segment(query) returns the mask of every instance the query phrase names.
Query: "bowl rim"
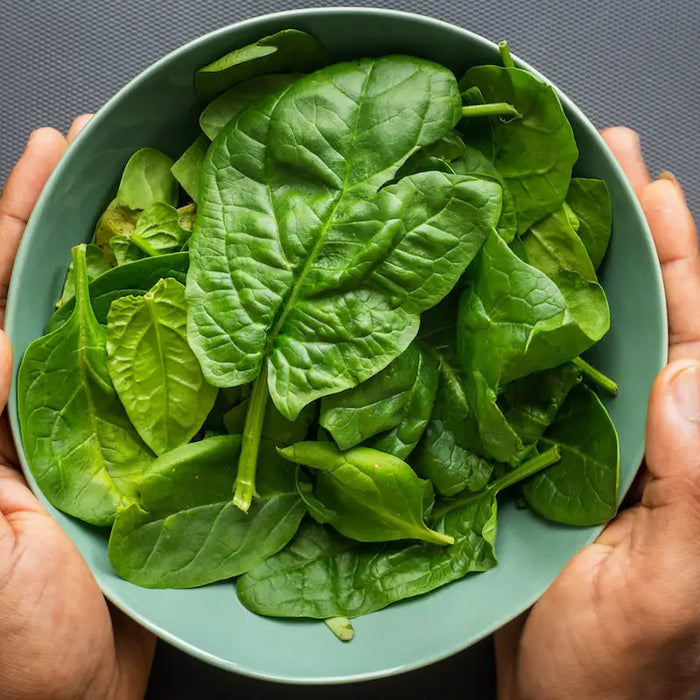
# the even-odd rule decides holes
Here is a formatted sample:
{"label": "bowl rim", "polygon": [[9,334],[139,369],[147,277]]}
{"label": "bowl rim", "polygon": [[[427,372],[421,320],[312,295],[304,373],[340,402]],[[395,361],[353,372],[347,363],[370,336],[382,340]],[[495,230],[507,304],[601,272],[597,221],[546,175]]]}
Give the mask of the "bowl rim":
{"label": "bowl rim", "polygon": [[[514,618],[510,616],[497,620],[491,625],[453,645],[444,652],[428,655],[399,667],[361,673],[303,677],[261,671],[233,661],[223,659],[186,641],[136,612],[97,572],[93,571],[97,583],[105,598],[132,619],[164,641],[182,651],[213,666],[260,680],[295,685],[325,685],[362,682],[393,676],[432,665],[468,648],[497,630]],[[75,139],[74,143],[86,138],[101,127],[101,122],[126,93],[155,75],[172,59],[229,32],[235,28],[254,28],[271,20],[287,20],[291,25],[299,18],[353,13],[360,16],[409,19],[439,28],[460,32],[468,40],[491,50],[498,48],[496,43],[464,27],[420,13],[377,7],[348,6],[301,8],[258,15],[215,29],[185,43],[164,55],[131,79],[101,106]],[[551,86],[557,93],[566,112],[575,116],[602,148],[612,169],[618,176],[627,199],[631,200],[641,222],[641,244],[650,249],[654,260],[653,273],[661,297],[662,349],[658,362],[662,368],[668,361],[668,322],[663,280],[648,223],[634,191],[622,169],[596,127],[563,91],[530,64],[513,54],[513,59],[517,67],[527,70]],[[31,232],[34,223],[42,218],[51,192],[70,165],[71,144],[46,183],[32,212],[18,249],[13,268],[22,266],[31,246],[27,231]],[[16,406],[9,406],[11,430],[24,475],[36,496],[45,503],[44,495],[35,487],[24,453]],[[19,277],[12,274],[7,294],[5,327],[11,337],[20,297]],[[528,610],[543,594],[547,586],[543,587],[527,600],[521,611]],[[587,543],[594,541],[605,526],[599,526],[593,530]],[[625,494],[634,477],[621,484],[620,498]],[[641,464],[644,452],[643,444],[634,456],[637,463]],[[16,391],[16,374],[12,383]]]}

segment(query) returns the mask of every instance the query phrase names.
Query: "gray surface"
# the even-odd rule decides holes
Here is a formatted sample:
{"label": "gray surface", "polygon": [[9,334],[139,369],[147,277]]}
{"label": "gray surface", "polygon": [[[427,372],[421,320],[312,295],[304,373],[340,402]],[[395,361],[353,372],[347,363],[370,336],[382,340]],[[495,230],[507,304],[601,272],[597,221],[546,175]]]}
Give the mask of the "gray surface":
{"label": "gray surface", "polygon": [[[454,3],[442,0],[427,5],[417,0],[395,0],[381,5],[423,12],[455,23],[495,40],[508,37],[514,53],[529,61],[559,85],[599,127],[624,123],[639,130],[652,175],[669,168],[680,178],[695,212],[700,206],[700,141],[697,137],[697,117],[700,105],[700,69],[694,42],[700,33],[700,3],[696,0],[673,0],[663,6],[650,0],[581,0],[575,3],[565,0],[472,0]],[[120,0],[116,2],[81,0],[0,0],[2,15],[0,26],[0,183],[4,181],[32,129],[47,124],[66,129],[75,114],[95,110],[119,88],[157,58],[181,44],[208,31],[254,15],[296,7],[329,4],[322,2],[268,1],[232,3],[228,0]],[[160,649],[149,694],[150,698],[230,697],[235,692],[253,691],[258,698],[327,697],[323,690],[283,689],[226,675],[168,649]],[[363,697],[417,697],[428,683],[439,697],[489,698],[492,670],[486,645],[435,666],[392,681],[382,681],[362,686]],[[482,670],[483,682],[476,682],[475,665]],[[337,691],[340,698],[353,692]]]}

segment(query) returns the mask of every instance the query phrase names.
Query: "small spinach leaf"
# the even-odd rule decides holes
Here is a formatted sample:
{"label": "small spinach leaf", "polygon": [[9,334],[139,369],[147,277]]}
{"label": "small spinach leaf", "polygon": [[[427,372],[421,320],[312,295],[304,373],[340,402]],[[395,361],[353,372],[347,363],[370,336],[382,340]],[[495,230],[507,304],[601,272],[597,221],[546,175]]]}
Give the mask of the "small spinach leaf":
{"label": "small spinach leaf", "polygon": [[128,504],[133,493],[133,478],[153,459],[151,454],[132,426],[112,385],[108,372],[104,330],[97,321],[90,305],[85,245],[74,248],[73,259],[76,283],[75,306],[66,323],[56,331],[34,341],[26,351],[18,374],[19,415],[24,446],[29,466],[43,493],[54,506],[67,513],[95,525],[111,525],[118,509]]}
{"label": "small spinach leaf", "polygon": [[244,573],[281,549],[294,535],[305,512],[303,504],[296,493],[293,470],[278,456],[270,443],[262,443],[259,482],[259,496],[249,513],[244,514],[231,503],[230,496],[235,478],[237,457],[240,447],[240,436],[222,436],[184,445],[158,458],[136,481],[141,502],[119,511],[108,543],[110,561],[119,575],[137,585],[154,588],[187,588],[204,585]]}
{"label": "small spinach leaf", "polygon": [[200,96],[210,99],[236,84],[255,77],[273,73],[302,73],[317,69],[327,62],[327,54],[322,44],[312,36],[304,32],[293,29],[287,29],[261,39],[254,43],[235,50],[199,70],[195,76],[195,89]]}
{"label": "small spinach leaf", "polygon": [[116,262],[117,266],[125,264],[148,257],[148,254],[133,242],[131,240],[130,236],[120,235],[116,235],[109,239],[109,244]]}
{"label": "small spinach leaf", "polygon": [[572,391],[541,441],[543,449],[556,444],[561,451],[561,461],[523,484],[523,494],[529,506],[539,514],[551,520],[572,525],[584,526],[605,523],[616,514],[619,483],[619,449],[617,433],[605,408],[595,393],[585,387],[581,386]]}
{"label": "small spinach leaf", "polygon": [[[106,261],[100,247],[94,244],[88,244],[86,247],[86,259],[88,279],[90,282],[109,270],[113,267]],[[73,262],[71,261],[59,304],[59,308],[75,297],[75,275]]]}
{"label": "small spinach leaf", "polygon": [[114,301],[109,312],[107,327],[107,365],[111,379],[131,421],[146,444],[159,455],[186,443],[197,433],[214,404],[218,390],[205,382],[199,365],[187,342],[184,286],[174,279],[162,279],[144,295],[123,297]]}
{"label": "small spinach leaf", "polygon": [[129,236],[134,230],[139,213],[119,205],[114,199],[107,207],[99,219],[93,235],[93,243],[101,249],[106,260],[110,263],[115,263],[113,250],[110,244],[113,237]]}
{"label": "small spinach leaf", "polygon": [[135,229],[129,239],[151,257],[180,251],[191,234],[180,225],[180,214],[175,208],[167,204],[155,203],[143,210],[137,221]]}
{"label": "small spinach leaf", "polygon": [[135,152],[128,161],[124,169],[116,197],[116,204],[134,211],[142,210],[157,202],[176,206],[178,198],[178,186],[170,170],[174,162],[170,157],[153,148],[144,148]]}
{"label": "small spinach leaf", "polygon": [[362,542],[390,541],[400,539],[418,539],[440,545],[453,544],[453,538],[428,528],[423,521],[426,482],[417,477],[409,465],[397,458],[370,448],[358,447],[342,452],[330,442],[301,442],[279,450],[280,454],[291,461],[318,470],[313,496],[309,494],[304,499],[312,515],[321,523],[329,523],[342,534]]}
{"label": "small spinach leaf", "polygon": [[605,181],[594,179],[573,178],[569,186],[566,202],[578,218],[580,224],[578,234],[586,248],[595,269],[599,267],[605,255],[610,240],[612,224],[612,207],[608,188]]}
{"label": "small spinach leaf", "polygon": [[172,174],[184,190],[196,204],[199,197],[199,184],[202,165],[210,142],[206,135],[200,134],[171,167]]}

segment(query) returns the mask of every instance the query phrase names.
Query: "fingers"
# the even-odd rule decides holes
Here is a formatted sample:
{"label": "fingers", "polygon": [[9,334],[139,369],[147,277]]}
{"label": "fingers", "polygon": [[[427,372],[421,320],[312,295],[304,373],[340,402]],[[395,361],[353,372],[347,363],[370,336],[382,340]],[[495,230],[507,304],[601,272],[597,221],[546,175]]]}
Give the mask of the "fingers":
{"label": "fingers", "polygon": [[635,131],[626,127],[613,127],[602,130],[601,134],[625,173],[638,197],[640,196],[644,188],[652,181],[642,155],[639,137]]}
{"label": "fingers", "polygon": [[686,204],[684,194],[675,180],[659,179],[645,188],[641,195],[641,203],[650,227],[662,269],[669,319],[669,356],[672,361],[684,357],[700,359],[700,259],[696,227],[692,216]]}
{"label": "fingers", "polygon": [[523,630],[529,614],[529,609],[497,631],[494,637],[494,646],[498,685],[498,700],[514,700],[517,696],[516,690],[517,682],[516,674],[517,668],[518,649]]}
{"label": "fingers", "polygon": [[48,178],[66,149],[66,140],[57,130],[49,128],[40,128],[31,135],[23,154],[10,175],[0,198],[0,324],[4,319],[4,310],[7,290],[17,248],[32,210]]}
{"label": "fingers", "polygon": [[66,136],[66,141],[70,144],[76,137],[88,122],[94,115],[90,113],[86,113],[79,116],[74,120]]}

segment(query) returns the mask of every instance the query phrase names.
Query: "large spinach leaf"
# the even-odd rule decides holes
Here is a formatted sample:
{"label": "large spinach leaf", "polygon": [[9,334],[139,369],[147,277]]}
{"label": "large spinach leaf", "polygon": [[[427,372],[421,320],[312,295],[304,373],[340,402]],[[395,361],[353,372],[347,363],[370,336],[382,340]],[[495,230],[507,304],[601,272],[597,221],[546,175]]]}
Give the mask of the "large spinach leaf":
{"label": "large spinach leaf", "polygon": [[549,519],[566,524],[583,526],[605,523],[616,514],[619,483],[619,448],[616,430],[605,408],[595,393],[583,386],[573,390],[557,415],[553,424],[546,432],[540,443],[544,449],[556,444],[561,451],[561,461],[523,484],[523,494],[529,506],[538,513]]}
{"label": "large spinach leaf", "polygon": [[19,414],[24,448],[29,466],[43,493],[54,506],[69,514],[96,525],[109,525],[113,521],[116,511],[130,501],[133,490],[132,479],[151,461],[152,456],[132,426],[113,387],[108,373],[104,331],[95,317],[90,304],[85,245],[73,249],[73,260],[76,288],[75,306],[66,323],[57,330],[33,342],[26,351],[18,375]]}
{"label": "large spinach leaf", "polygon": [[356,617],[385,607],[394,602],[426,593],[472,572],[488,570],[496,565],[495,548],[497,508],[496,497],[501,490],[543,469],[558,459],[557,451],[553,449],[527,462],[494,482],[482,492],[445,504],[434,512],[431,521],[433,528],[455,538],[454,544],[445,548],[427,543],[359,544],[315,523],[305,523],[287,548],[251,570],[237,581],[237,592],[242,604],[256,613],[278,617],[304,617],[322,619],[335,616]]}
{"label": "large spinach leaf", "polygon": [[[578,153],[572,129],[565,115],[555,90],[527,71],[508,66],[476,66],[467,72],[464,79],[465,85],[478,87],[487,102],[504,102],[514,106],[523,117],[506,121],[491,117],[495,154],[494,164],[503,177],[513,197],[517,213],[518,233],[523,233],[535,222],[556,210],[563,202],[567,193],[573,165],[577,159]],[[469,144],[469,128],[473,128],[470,120],[464,128],[465,139]]]}
{"label": "large spinach leaf", "polygon": [[131,582],[146,587],[186,588],[203,585],[244,573],[281,549],[294,535],[305,512],[304,506],[295,490],[293,469],[277,455],[271,444],[264,442],[261,451],[261,463],[258,484],[259,496],[249,513],[244,514],[231,503],[230,496],[235,479],[237,458],[240,447],[240,436],[222,436],[184,445],[158,458],[136,481],[140,501],[118,512],[109,543],[110,561],[119,575]]}
{"label": "large spinach leaf", "polygon": [[301,442],[279,450],[280,454],[291,461],[317,470],[316,482],[313,494],[302,495],[311,513],[318,522],[330,524],[343,535],[362,542],[392,541],[399,539],[417,539],[441,545],[453,544],[453,538],[426,526],[422,518],[426,504],[432,502],[432,489],[429,482],[419,478],[408,464],[397,458],[370,448],[358,447],[342,452],[330,442]]}
{"label": "large spinach leaf", "polygon": [[604,257],[610,240],[612,224],[612,207],[609,192],[606,184],[603,180],[575,178],[571,180],[566,198],[566,202],[577,217],[579,222],[578,234],[586,248],[594,267],[598,268]]}
{"label": "large spinach leaf", "polygon": [[114,301],[109,312],[107,327],[107,342],[108,370],[117,393],[139,435],[158,456],[188,442],[200,428],[214,403],[218,390],[205,382],[198,362],[186,340],[185,287],[174,279],[162,279],[144,295],[123,297]]}
{"label": "large spinach leaf", "polygon": [[379,371],[405,349],[417,331],[419,313],[437,302],[449,291],[477,251],[500,213],[500,187],[489,181],[437,173],[420,173],[376,192],[414,151],[449,132],[459,114],[459,97],[452,73],[430,62],[406,57],[387,57],[331,66],[294,83],[283,95],[256,102],[234,119],[215,141],[206,159],[203,183],[208,193],[198,213],[188,278],[189,338],[208,380],[215,385],[233,385],[256,380],[249,413],[251,449],[244,442],[241,460],[250,463],[240,470],[238,500],[244,508],[250,501],[254,482],[253,449],[269,391],[280,412],[292,419],[311,400],[353,386]]}
{"label": "large spinach leaf", "polygon": [[198,94],[206,98],[211,98],[238,83],[260,76],[272,73],[302,73],[319,68],[327,62],[327,55],[323,46],[312,36],[304,32],[293,29],[286,29],[264,38],[229,53],[198,71],[195,76],[195,87]]}
{"label": "large spinach leaf", "polygon": [[[89,286],[90,301],[95,315],[99,323],[106,324],[109,310],[113,301],[123,296],[145,294],[159,279],[171,277],[182,283],[185,282],[189,261],[189,253],[182,252],[129,262],[112,269],[95,279]],[[75,301],[71,300],[56,311],[50,319],[47,329],[47,333],[59,328],[71,316]]]}

